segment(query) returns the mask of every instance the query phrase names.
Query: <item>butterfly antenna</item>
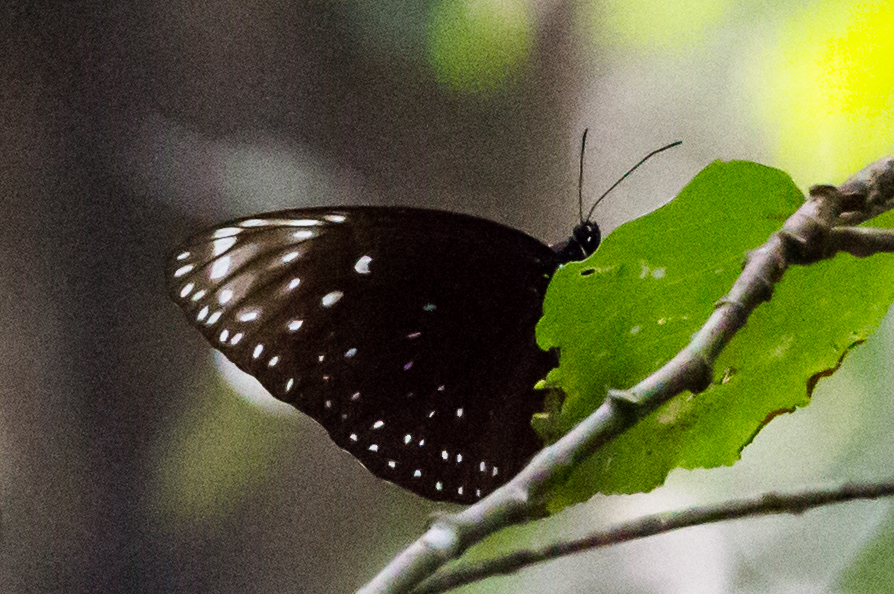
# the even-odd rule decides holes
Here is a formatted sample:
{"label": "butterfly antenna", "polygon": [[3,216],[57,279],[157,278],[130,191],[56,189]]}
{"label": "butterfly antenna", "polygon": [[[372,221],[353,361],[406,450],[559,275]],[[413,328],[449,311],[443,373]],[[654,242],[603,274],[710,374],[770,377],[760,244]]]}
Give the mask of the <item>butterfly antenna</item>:
{"label": "butterfly antenna", "polygon": [[[632,167],[623,175],[595,201],[588,213],[586,220],[589,220],[593,212],[598,204],[615,188],[638,168],[652,157],[664,151],[682,144],[682,141],[676,141],[653,151],[648,154]],[[583,176],[582,165],[581,166],[581,181]],[[581,159],[583,159],[583,150],[582,148]],[[586,131],[583,136],[586,137]]]}
{"label": "butterfly antenna", "polygon": [[582,137],[580,154],[579,175],[579,215],[580,223],[583,224],[584,222],[582,207],[582,193],[584,173],[585,150],[588,128],[585,128]]}

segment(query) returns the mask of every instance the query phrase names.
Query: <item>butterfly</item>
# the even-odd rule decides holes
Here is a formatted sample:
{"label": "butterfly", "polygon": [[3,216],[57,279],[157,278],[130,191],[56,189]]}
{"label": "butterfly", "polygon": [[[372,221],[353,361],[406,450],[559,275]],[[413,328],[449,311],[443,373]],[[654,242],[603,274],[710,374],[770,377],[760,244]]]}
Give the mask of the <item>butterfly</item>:
{"label": "butterfly", "polygon": [[[335,442],[376,475],[430,499],[469,504],[512,478],[541,445],[529,422],[543,407],[543,394],[532,387],[557,363],[555,354],[538,349],[533,335],[551,275],[570,254],[586,252],[576,240],[557,251],[521,232],[489,220],[448,212],[410,208],[361,206],[288,210],[239,219],[195,235],[170,257],[167,274],[171,297],[211,344],[245,372],[256,378],[273,396],[291,404],[320,423]],[[598,244],[598,227],[590,223],[577,234]]]}
{"label": "butterfly", "polygon": [[569,240],[552,248],[523,232],[486,219],[450,212],[401,207],[354,206],[303,208],[241,218],[196,234],[170,256],[167,266],[169,293],[195,328],[241,370],[256,378],[272,395],[306,413],[326,429],[333,441],[360,461],[371,473],[429,499],[466,504],[476,502],[515,475],[542,445],[531,425],[532,416],[543,409],[543,392],[532,388],[557,362],[557,354],[540,350],[534,338],[549,280],[561,264],[587,257],[600,243],[599,227],[582,216]]}

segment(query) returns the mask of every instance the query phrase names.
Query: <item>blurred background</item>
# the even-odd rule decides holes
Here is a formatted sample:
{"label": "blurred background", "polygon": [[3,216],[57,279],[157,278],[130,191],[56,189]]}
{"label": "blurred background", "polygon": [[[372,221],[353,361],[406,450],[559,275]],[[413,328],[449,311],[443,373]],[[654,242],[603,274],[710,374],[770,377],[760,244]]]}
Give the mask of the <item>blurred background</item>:
{"label": "blurred background", "polygon": [[[851,173],[894,149],[894,5],[887,1],[601,0],[395,0],[321,2],[168,0],[164,2],[6,2],[0,10],[0,441],[0,592],[80,592],[261,593],[353,591],[424,530],[430,514],[442,508],[370,476],[308,418],[264,396],[255,383],[223,364],[165,295],[164,256],[193,230],[237,216],[288,207],[334,204],[398,204],[443,208],[488,217],[552,242],[566,238],[577,217],[577,162],[581,130],[591,128],[584,194],[592,199],[648,151],[676,139],[685,144],[647,164],[599,206],[595,215],[605,232],[668,201],[697,172],[714,159],[749,159],[786,170],[800,186],[841,182]],[[894,592],[894,526],[888,501],[825,508],[799,517],[768,518],[697,528],[558,561],[463,589],[462,593],[563,593]],[[787,490],[893,475],[894,379],[890,367],[894,329],[890,315],[878,334],[850,355],[840,373],[820,383],[810,407],[771,423],[731,469],[672,473],[667,486],[647,495],[595,499],[542,523],[515,531],[493,548],[546,542],[635,515],[776,489]]]}

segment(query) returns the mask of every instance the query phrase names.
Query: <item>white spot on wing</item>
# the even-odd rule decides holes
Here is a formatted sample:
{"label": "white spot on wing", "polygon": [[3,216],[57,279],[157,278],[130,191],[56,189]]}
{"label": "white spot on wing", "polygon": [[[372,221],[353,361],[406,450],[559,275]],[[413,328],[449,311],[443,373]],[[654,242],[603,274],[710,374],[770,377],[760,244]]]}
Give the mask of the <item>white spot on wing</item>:
{"label": "white spot on wing", "polygon": [[262,353],[264,349],[264,348],[263,344],[258,344],[254,349],[252,357],[255,359],[259,358]]}
{"label": "white spot on wing", "polygon": [[243,337],[243,333],[240,332],[233,336],[230,342],[231,345],[234,345],[238,344]]}
{"label": "white spot on wing", "polygon": [[183,287],[180,292],[180,296],[181,298],[185,298],[191,293],[195,286],[194,283],[190,282]]}
{"label": "white spot on wing", "polygon": [[223,289],[218,295],[218,300],[219,304],[223,305],[230,301],[235,293],[230,289]]}
{"label": "white spot on wing", "polygon": [[371,444],[368,449],[371,451],[375,452],[378,451],[378,445],[376,444]]}
{"label": "white spot on wing", "polygon": [[381,420],[377,420],[373,425],[373,429],[378,429],[384,426],[384,422]]}
{"label": "white spot on wing", "polygon": [[217,239],[236,235],[242,231],[242,229],[230,227],[227,227],[216,230],[213,234],[213,238]]}
{"label": "white spot on wing", "polygon": [[357,352],[357,348],[352,348],[347,351],[346,351],[344,355],[346,358],[350,358],[355,356]]}
{"label": "white spot on wing", "polygon": [[179,278],[185,275],[194,269],[194,264],[187,264],[177,269],[174,273],[174,278]]}
{"label": "white spot on wing", "polygon": [[239,321],[243,322],[247,322],[256,320],[260,316],[259,311],[255,310],[253,311],[245,312],[238,317]]}
{"label": "white spot on wing", "polygon": [[207,290],[205,289],[201,289],[194,294],[192,298],[192,301],[196,302],[200,300],[207,294]]}
{"label": "white spot on wing", "polygon": [[288,329],[293,332],[299,330],[303,323],[303,320],[293,320],[288,323]]}
{"label": "white spot on wing", "polygon": [[204,306],[199,312],[197,316],[197,321],[201,321],[205,319],[209,312],[210,311],[208,306]]}
{"label": "white spot on wing", "polygon": [[305,230],[300,230],[293,233],[293,237],[297,240],[301,241],[309,239],[314,237],[318,234],[316,231],[304,229]]}
{"label": "white spot on wing", "polygon": [[352,433],[349,437],[351,441],[355,441],[355,443],[358,439],[357,435]]}
{"label": "white spot on wing", "polygon": [[330,307],[336,303],[341,299],[344,294],[340,291],[332,291],[324,296],[321,301],[323,307]]}
{"label": "white spot on wing", "polygon": [[286,221],[286,225],[291,226],[316,226],[321,225],[321,221],[314,219],[294,219]]}
{"label": "white spot on wing", "polygon": [[220,318],[222,315],[222,311],[218,310],[211,314],[206,323],[206,324],[210,326],[215,324]]}
{"label": "white spot on wing", "polygon": [[295,251],[297,252],[292,252],[285,254],[282,258],[282,262],[284,263],[288,263],[294,260],[300,256],[299,252]]}
{"label": "white spot on wing", "polygon": [[410,434],[406,434],[404,437],[404,442],[405,444],[409,444],[412,440],[412,436]]}
{"label": "white spot on wing", "polygon": [[179,261],[185,260],[187,258],[191,255],[189,251],[184,251],[176,256],[176,260]]}
{"label": "white spot on wing", "polygon": [[364,255],[356,262],[354,267],[355,271],[361,274],[370,274],[369,265],[372,259],[369,255]]}
{"label": "white spot on wing", "polygon": [[225,276],[229,270],[232,260],[230,256],[224,256],[214,261],[210,273],[210,278],[213,280],[219,279]]}
{"label": "white spot on wing", "polygon": [[286,384],[285,391],[288,392],[291,390],[294,385],[294,379],[290,378],[287,382]]}
{"label": "white spot on wing", "polygon": [[300,283],[300,279],[298,278],[293,278],[289,283],[287,290],[292,290],[296,288]]}
{"label": "white spot on wing", "polygon": [[391,468],[395,468],[396,466],[396,462],[393,460],[389,460],[388,462],[388,466]]}
{"label": "white spot on wing", "polygon": [[325,218],[327,221],[335,223],[341,223],[345,221],[345,217],[342,215],[332,214],[330,215],[326,215]]}
{"label": "white spot on wing", "polygon": [[241,226],[246,228],[267,226],[270,223],[266,220],[262,219],[250,219],[244,221],[240,223]]}
{"label": "white spot on wing", "polygon": [[422,476],[421,470],[417,470],[419,469],[415,470],[413,476],[416,478],[418,478]]}
{"label": "white spot on wing", "polygon": [[268,363],[268,367],[273,367],[277,365],[280,360],[280,358],[277,354],[277,356],[272,357]]}
{"label": "white spot on wing", "polygon": [[229,237],[217,239],[213,241],[213,256],[216,257],[221,255],[230,249],[237,241],[237,237]]}
{"label": "white spot on wing", "polygon": [[435,487],[437,491],[442,491],[443,489],[443,484],[441,481],[437,481]]}

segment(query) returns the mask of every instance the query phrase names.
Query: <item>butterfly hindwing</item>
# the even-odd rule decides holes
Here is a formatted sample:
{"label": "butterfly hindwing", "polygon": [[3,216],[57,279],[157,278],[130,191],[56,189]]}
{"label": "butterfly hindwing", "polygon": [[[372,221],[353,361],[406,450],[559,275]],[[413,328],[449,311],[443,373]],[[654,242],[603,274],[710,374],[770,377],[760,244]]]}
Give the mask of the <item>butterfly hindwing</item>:
{"label": "butterfly hindwing", "polygon": [[534,238],[493,222],[458,214],[406,208],[352,207],[299,209],[241,219],[197,235],[171,257],[168,273],[171,296],[212,345],[276,396],[316,419],[336,442],[378,476],[431,499],[469,503],[488,493],[516,473],[539,446],[529,420],[541,407],[542,397],[531,388],[555,362],[552,355],[538,350],[533,336],[548,281],[557,264],[551,249]]}

